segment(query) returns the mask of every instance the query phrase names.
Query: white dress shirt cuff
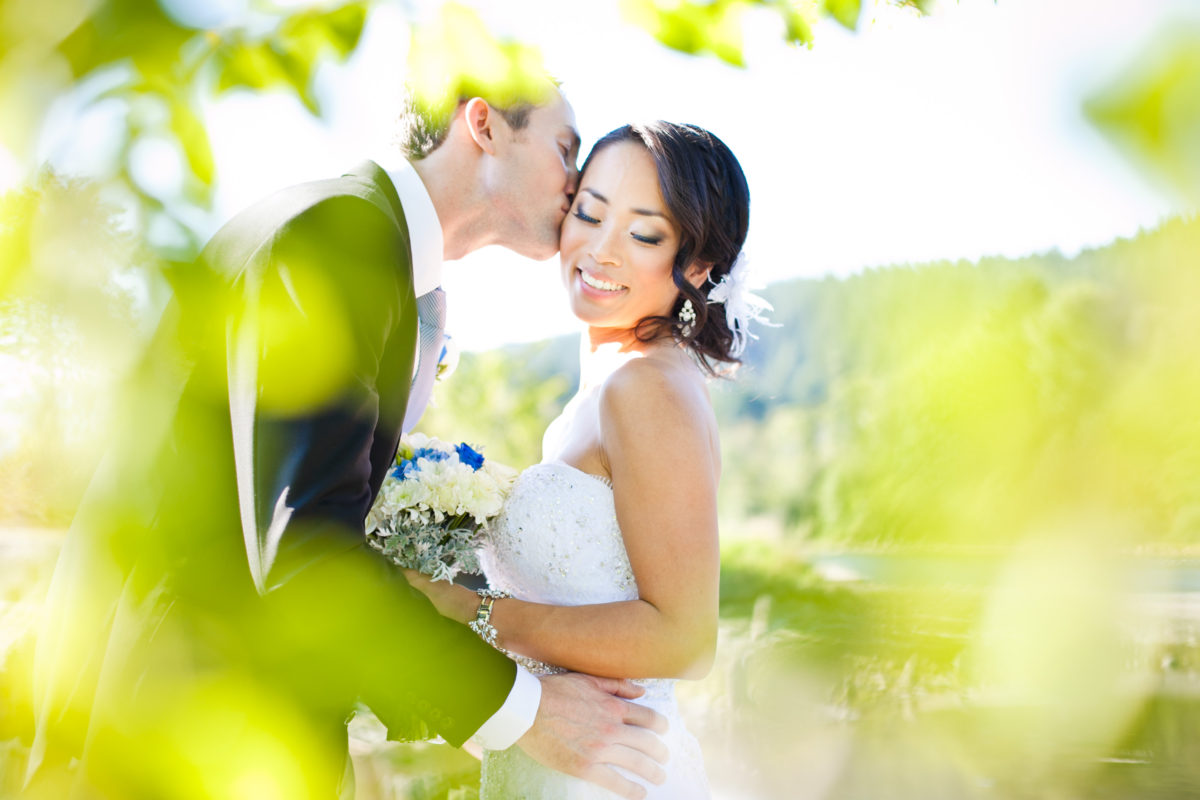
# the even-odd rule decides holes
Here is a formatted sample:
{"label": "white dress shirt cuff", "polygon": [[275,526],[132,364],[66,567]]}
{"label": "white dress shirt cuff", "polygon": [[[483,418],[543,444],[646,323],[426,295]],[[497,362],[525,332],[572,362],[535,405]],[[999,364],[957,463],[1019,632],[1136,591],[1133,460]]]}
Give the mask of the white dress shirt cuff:
{"label": "white dress shirt cuff", "polygon": [[518,666],[515,681],[506,701],[497,712],[482,725],[471,739],[487,750],[504,750],[516,743],[533,725],[540,702],[542,687],[539,679],[523,667]]}

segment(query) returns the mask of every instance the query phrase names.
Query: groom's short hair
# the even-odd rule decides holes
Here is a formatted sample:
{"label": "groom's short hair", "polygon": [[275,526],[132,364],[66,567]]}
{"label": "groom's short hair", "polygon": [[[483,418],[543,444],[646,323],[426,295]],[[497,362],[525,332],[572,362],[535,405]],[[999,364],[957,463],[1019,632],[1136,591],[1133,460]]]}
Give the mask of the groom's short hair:
{"label": "groom's short hair", "polygon": [[[402,108],[400,113],[397,145],[406,159],[416,161],[427,157],[444,142],[456,111],[474,97],[479,96],[501,115],[515,132],[528,126],[530,113],[545,102],[546,95],[531,98],[528,93],[522,94],[491,92],[458,95],[455,101],[450,101],[425,98],[406,84],[403,89]],[[547,78],[548,84],[557,90],[560,84],[552,78]]]}

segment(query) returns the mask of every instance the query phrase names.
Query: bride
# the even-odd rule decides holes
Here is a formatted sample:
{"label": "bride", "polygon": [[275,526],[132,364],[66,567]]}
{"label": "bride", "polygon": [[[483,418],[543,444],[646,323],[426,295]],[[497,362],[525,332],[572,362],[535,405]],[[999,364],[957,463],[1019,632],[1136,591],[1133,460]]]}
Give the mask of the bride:
{"label": "bride", "polygon": [[[480,558],[493,591],[477,594],[465,588],[409,575],[444,615],[462,621],[534,672],[573,671],[638,681],[647,691],[638,701],[666,716],[671,726],[663,738],[671,753],[662,785],[644,785],[650,798],[696,798],[710,795],[699,747],[680,719],[673,692],[674,679],[703,677],[712,664],[717,636],[719,563],[716,494],[720,465],[718,432],[705,381],[722,367],[736,363],[747,334],[745,326],[763,306],[744,302],[740,253],[748,228],[749,191],[738,161],[719,139],[699,127],[661,122],[619,128],[599,140],[583,165],[579,189],[560,235],[561,270],[573,312],[587,325],[580,389],[544,435],[543,462],[522,472]],[[517,748],[484,752],[481,798],[611,798],[610,792],[540,765]]]}

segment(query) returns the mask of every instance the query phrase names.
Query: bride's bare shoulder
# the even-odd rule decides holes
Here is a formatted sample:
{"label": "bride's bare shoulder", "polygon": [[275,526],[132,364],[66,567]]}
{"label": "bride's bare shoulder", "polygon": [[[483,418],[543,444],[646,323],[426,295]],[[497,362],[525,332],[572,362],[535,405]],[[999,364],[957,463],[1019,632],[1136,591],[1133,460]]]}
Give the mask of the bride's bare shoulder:
{"label": "bride's bare shoulder", "polygon": [[600,392],[600,404],[602,416],[619,419],[631,414],[651,418],[659,424],[672,420],[682,423],[689,419],[694,424],[705,424],[711,419],[712,409],[703,377],[691,362],[670,358],[643,357],[631,359],[617,369],[605,380]]}

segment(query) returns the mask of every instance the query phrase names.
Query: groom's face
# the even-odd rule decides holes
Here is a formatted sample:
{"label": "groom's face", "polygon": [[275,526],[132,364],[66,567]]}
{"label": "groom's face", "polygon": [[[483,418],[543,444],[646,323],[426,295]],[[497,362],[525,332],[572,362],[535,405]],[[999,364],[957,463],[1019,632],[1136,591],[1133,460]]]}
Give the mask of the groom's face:
{"label": "groom's face", "polygon": [[540,260],[549,258],[557,252],[561,225],[570,207],[578,182],[577,160],[580,142],[573,109],[556,90],[553,102],[534,108],[530,113],[527,125],[517,131],[504,127],[500,134],[506,137],[506,146],[498,150],[492,180],[501,230],[500,243],[528,257]]}

